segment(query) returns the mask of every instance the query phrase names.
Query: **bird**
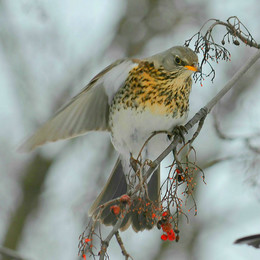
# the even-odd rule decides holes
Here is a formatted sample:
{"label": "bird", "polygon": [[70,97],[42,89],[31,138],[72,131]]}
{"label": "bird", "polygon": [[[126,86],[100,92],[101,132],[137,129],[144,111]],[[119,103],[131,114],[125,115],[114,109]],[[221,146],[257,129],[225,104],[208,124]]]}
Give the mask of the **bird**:
{"label": "bird", "polygon": [[[97,217],[97,212],[101,205],[109,201],[122,196],[138,185],[142,174],[137,175],[132,162],[138,162],[137,158],[143,162],[152,162],[170,144],[171,140],[167,134],[157,134],[146,143],[148,138],[157,131],[171,132],[176,127],[183,124],[187,119],[189,108],[189,98],[192,86],[192,74],[200,71],[197,54],[190,48],[183,46],[176,46],[146,58],[126,58],[118,60],[105,68],[91,80],[83,90],[62,107],[30,137],[20,146],[19,151],[30,151],[39,146],[49,142],[76,137],[91,131],[108,131],[111,137],[111,141],[118,154],[118,158],[105,186],[90,208],[89,213],[93,218]],[[153,217],[154,211],[158,212],[160,205],[160,166],[158,166],[148,180],[147,189],[131,202],[130,209],[125,216],[119,230],[125,230],[131,225],[136,232],[153,228],[155,224]],[[118,218],[111,209],[113,204],[109,204],[103,210],[99,218],[100,222],[106,225],[115,225]],[[149,163],[144,164],[144,170],[149,168]]]}
{"label": "bird", "polygon": [[246,244],[250,246],[252,246],[258,249],[260,248],[260,234],[254,234],[256,235],[252,235],[240,238],[235,241],[234,240],[234,244]]}

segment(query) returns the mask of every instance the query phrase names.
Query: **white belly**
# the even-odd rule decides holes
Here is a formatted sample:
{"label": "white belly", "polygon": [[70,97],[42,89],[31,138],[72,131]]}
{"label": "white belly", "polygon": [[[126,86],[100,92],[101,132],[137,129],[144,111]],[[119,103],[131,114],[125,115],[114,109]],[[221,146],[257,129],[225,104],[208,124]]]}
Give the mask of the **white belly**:
{"label": "white belly", "polygon": [[[170,116],[150,114],[152,113],[148,110],[137,110],[128,108],[130,109],[122,109],[119,111],[115,111],[111,117],[113,125],[111,125],[112,139],[113,144],[115,148],[121,155],[125,159],[129,160],[131,154],[136,159],[140,151],[147,139],[151,136],[154,131],[158,131],[163,130],[170,131],[177,125],[184,123],[186,117],[175,119]],[[153,160],[157,158],[162,152],[170,143],[167,134],[157,134],[150,140],[144,148],[142,152],[142,159],[143,161],[147,159]]]}

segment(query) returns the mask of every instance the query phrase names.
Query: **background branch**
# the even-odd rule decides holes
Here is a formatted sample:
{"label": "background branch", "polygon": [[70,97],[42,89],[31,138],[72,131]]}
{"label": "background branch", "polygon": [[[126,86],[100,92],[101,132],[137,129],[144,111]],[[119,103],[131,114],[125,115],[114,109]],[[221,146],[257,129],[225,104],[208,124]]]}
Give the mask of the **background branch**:
{"label": "background branch", "polygon": [[247,71],[259,58],[260,56],[260,50],[258,50],[255,55],[251,57],[245,65],[239,69],[231,79],[224,87],[213,99],[209,101],[207,105],[205,106],[209,111],[210,112],[211,110],[222,97],[231,89],[234,85]]}

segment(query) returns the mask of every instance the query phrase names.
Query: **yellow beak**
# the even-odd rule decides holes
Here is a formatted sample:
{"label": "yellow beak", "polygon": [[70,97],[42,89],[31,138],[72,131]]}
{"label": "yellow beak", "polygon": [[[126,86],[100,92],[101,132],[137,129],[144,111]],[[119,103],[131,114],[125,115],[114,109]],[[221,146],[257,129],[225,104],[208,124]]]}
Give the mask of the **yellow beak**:
{"label": "yellow beak", "polygon": [[189,70],[196,72],[199,72],[200,70],[198,66],[197,65],[191,66],[187,66],[189,65],[185,66],[183,66]]}

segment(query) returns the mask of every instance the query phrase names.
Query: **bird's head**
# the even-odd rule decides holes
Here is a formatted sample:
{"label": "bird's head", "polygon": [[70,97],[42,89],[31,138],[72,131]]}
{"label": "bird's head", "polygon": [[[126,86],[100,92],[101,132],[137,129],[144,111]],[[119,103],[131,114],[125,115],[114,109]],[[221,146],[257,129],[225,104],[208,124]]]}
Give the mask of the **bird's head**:
{"label": "bird's head", "polygon": [[194,51],[187,47],[179,46],[175,46],[165,51],[152,56],[146,59],[147,61],[152,62],[153,62],[155,67],[160,68],[158,67],[163,67],[166,71],[175,73],[177,71],[181,72],[181,74],[186,75],[184,76],[189,77],[192,73],[201,71],[200,70],[198,64],[198,57],[196,53]]}

